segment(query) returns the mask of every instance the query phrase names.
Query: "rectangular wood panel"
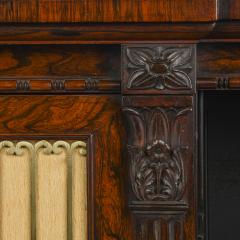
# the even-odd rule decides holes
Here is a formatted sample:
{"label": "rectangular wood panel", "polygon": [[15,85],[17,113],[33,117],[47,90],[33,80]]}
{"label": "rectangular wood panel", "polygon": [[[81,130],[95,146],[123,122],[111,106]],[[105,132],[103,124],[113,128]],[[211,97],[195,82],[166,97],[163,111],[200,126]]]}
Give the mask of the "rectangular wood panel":
{"label": "rectangular wood panel", "polygon": [[114,45],[109,45],[106,49],[106,45],[100,45],[96,46],[90,45],[59,45],[55,46],[47,45],[38,45],[36,46],[0,46],[0,58],[5,60],[0,62],[0,90],[6,92],[27,92],[31,91],[36,92],[63,92],[67,91],[72,92],[115,92],[120,90],[120,71],[118,66],[120,65],[120,46]]}
{"label": "rectangular wood panel", "polygon": [[[132,227],[130,215],[126,205],[127,201],[126,193],[127,187],[125,180],[126,167],[122,158],[122,148],[123,130],[121,114],[120,97],[111,95],[85,96],[68,95],[62,96],[43,96],[23,95],[19,96],[0,96],[0,140],[11,139],[15,141],[19,139],[29,141],[34,139],[61,140],[67,141],[71,140],[82,139],[88,143],[87,167],[88,175],[87,181],[88,191],[87,196],[88,200],[87,209],[87,213],[88,227],[87,232],[89,240],[97,239],[104,240],[108,240],[118,236],[119,239],[133,239]],[[81,236],[80,229],[82,232],[83,224],[80,225],[81,221],[87,218],[79,213],[87,208],[86,206],[78,205],[81,200],[80,192],[78,191],[81,187],[79,182],[72,185],[77,191],[75,198],[71,203],[72,207],[79,206],[72,215],[73,224],[79,224],[73,230],[73,239],[76,240]],[[73,180],[78,178],[76,174],[80,168],[76,159],[73,164],[76,169],[73,173]],[[63,240],[67,229],[63,229],[57,233]],[[61,215],[53,221],[61,221],[61,225],[66,222]],[[60,209],[60,204],[65,206],[65,200],[61,200],[55,207]],[[50,187],[51,194],[54,194],[55,189],[50,186],[44,185],[44,189]],[[62,184],[65,184],[64,172],[61,177]],[[50,169],[58,169],[63,167],[58,165]],[[60,188],[66,189],[61,184]],[[45,166],[41,174],[44,174]],[[66,214],[64,209],[62,214]],[[46,226],[44,231],[48,231]]]}
{"label": "rectangular wood panel", "polygon": [[130,44],[122,45],[122,78],[123,86],[122,90],[123,94],[180,94],[193,93],[195,90],[195,54],[195,45],[180,44],[176,45],[170,44],[156,43],[154,44]]}
{"label": "rectangular wood panel", "polygon": [[122,0],[118,1],[112,0],[77,0],[73,1],[69,0],[60,1],[56,0],[25,0],[21,1],[15,0],[9,1],[1,1],[0,6],[0,21],[3,22],[158,22],[181,21],[209,21],[216,20],[216,0],[204,0],[200,1],[196,0],[191,1],[185,0],[181,1],[175,0],[167,1],[151,0],[147,1],[127,0]]}
{"label": "rectangular wood panel", "polygon": [[218,43],[212,44],[206,43],[202,43],[198,45],[198,52],[197,50],[198,55],[197,60],[198,60],[197,69],[198,83],[197,81],[198,88],[203,89],[239,89],[240,85],[240,56],[239,58],[240,50],[239,43]]}
{"label": "rectangular wood panel", "polygon": [[0,77],[25,77],[40,78],[58,76],[75,78],[73,76],[90,76],[120,79],[118,66],[120,65],[120,46],[114,45],[92,45],[59,45],[55,46],[49,45],[23,46],[0,46],[0,58],[5,60],[0,62]]}

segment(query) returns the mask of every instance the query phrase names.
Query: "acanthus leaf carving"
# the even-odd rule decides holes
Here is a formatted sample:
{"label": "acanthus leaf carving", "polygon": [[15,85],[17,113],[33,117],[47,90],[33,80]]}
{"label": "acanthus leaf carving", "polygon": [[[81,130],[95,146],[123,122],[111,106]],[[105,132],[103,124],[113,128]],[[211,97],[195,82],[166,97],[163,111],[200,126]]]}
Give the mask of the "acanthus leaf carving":
{"label": "acanthus leaf carving", "polygon": [[138,200],[143,201],[178,201],[182,199],[185,190],[186,182],[186,176],[184,171],[183,154],[188,148],[188,146],[182,145],[180,141],[180,134],[179,119],[192,110],[191,108],[167,109],[156,107],[152,108],[148,107],[142,108],[125,108],[124,111],[127,116],[130,135],[130,138],[128,146],[128,151],[131,161],[130,174],[133,192]]}

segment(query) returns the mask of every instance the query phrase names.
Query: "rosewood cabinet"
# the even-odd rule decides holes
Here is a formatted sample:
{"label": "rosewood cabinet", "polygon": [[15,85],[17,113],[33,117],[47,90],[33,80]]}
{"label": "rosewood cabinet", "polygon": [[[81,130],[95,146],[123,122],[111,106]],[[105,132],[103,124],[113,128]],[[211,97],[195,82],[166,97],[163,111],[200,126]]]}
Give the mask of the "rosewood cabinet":
{"label": "rosewood cabinet", "polygon": [[0,240],[208,240],[237,239],[240,192],[237,187],[240,182],[240,165],[238,161],[238,146],[239,118],[238,108],[240,81],[240,5],[237,0],[167,1],[152,0],[148,1],[61,1],[29,0],[19,1],[0,1],[0,224]]}

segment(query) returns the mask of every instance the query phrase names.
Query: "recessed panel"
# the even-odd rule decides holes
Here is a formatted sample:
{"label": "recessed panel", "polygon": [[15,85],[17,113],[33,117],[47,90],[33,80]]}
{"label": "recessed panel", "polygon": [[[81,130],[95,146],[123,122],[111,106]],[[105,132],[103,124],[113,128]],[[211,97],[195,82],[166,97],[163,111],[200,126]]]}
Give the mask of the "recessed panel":
{"label": "recessed panel", "polygon": [[31,202],[30,198],[31,186],[30,170],[31,160],[31,156],[30,152],[25,148],[22,155],[13,155],[8,154],[8,148],[5,147],[0,150],[0,239],[3,240],[31,240]]}
{"label": "recessed panel", "polygon": [[79,141],[44,141],[22,141],[18,142],[4,141],[0,142],[0,212],[1,219],[0,224],[0,240],[23,240],[47,240],[45,239],[53,240],[57,239],[62,240],[87,240],[87,182],[86,143]]}

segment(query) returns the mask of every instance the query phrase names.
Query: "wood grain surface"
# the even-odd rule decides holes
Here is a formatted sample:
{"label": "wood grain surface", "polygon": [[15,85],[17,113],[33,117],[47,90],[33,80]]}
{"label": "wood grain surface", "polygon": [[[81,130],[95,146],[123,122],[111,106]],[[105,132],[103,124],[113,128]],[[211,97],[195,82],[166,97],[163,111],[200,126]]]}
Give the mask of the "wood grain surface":
{"label": "wood grain surface", "polygon": [[58,45],[54,46],[48,45],[37,45],[33,46],[4,46],[0,47],[0,58],[5,60],[0,62],[0,90],[4,92],[63,92],[115,92],[120,91],[120,71],[119,67],[120,63],[120,46],[116,45],[111,45],[107,47],[104,45]]}
{"label": "wood grain surface", "polygon": [[146,43],[154,41],[163,41],[183,43],[185,41],[191,42],[195,41],[210,42],[216,41],[231,42],[234,40],[239,43],[240,33],[240,21],[216,21],[212,22],[198,22],[152,23],[104,23],[66,24],[31,24],[27,23],[23,24],[16,23],[12,24],[0,24],[0,43],[6,45],[13,44],[24,45],[29,44],[31,45],[42,44],[116,44],[141,41]]}
{"label": "wood grain surface", "polygon": [[208,43],[202,43],[198,45],[197,58],[198,63],[197,66],[197,73],[198,77],[224,76],[240,76],[240,43],[216,43],[212,44]]}
{"label": "wood grain surface", "polygon": [[240,52],[240,48],[238,43],[217,43],[213,44],[207,43],[202,43],[198,45],[198,49],[197,54],[198,52],[197,61],[198,61],[197,68],[197,77],[198,75],[197,84],[197,89],[218,89],[222,90],[227,89],[240,89],[240,56],[239,58]]}
{"label": "wood grain surface", "polygon": [[146,1],[128,0],[76,0],[72,1],[44,0],[25,0],[21,1],[15,0],[9,1],[1,1],[0,6],[0,21],[3,22],[157,22],[180,21],[211,21],[216,19],[216,11],[217,5],[216,0],[204,0],[200,1],[196,0],[189,1],[185,0],[180,1],[176,0],[165,1],[153,0]]}
{"label": "wood grain surface", "polygon": [[73,78],[77,76],[101,77],[120,79],[119,75],[120,55],[120,46],[116,45],[73,45],[69,46],[65,45],[58,45],[54,46],[50,45],[38,45],[34,46],[0,46],[0,58],[5,60],[0,62],[0,77],[31,77],[35,78],[57,76],[69,77]]}
{"label": "wood grain surface", "polygon": [[88,155],[90,160],[95,167],[89,169],[93,182],[88,185],[89,221],[89,239],[93,240],[97,238],[103,240],[121,239],[128,240],[133,239],[131,219],[126,205],[127,201],[125,179],[127,178],[125,165],[122,156],[122,147],[123,131],[120,110],[120,100],[119,96],[69,96],[26,96],[0,96],[0,139],[26,138],[30,136],[35,139],[52,136],[56,139],[84,137],[88,139],[90,136]]}

